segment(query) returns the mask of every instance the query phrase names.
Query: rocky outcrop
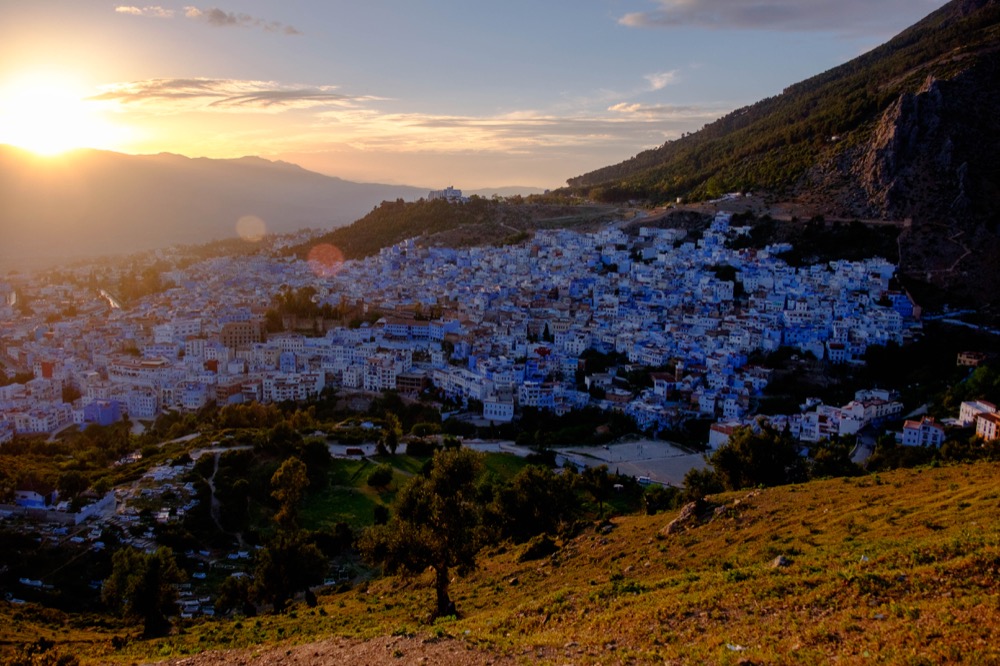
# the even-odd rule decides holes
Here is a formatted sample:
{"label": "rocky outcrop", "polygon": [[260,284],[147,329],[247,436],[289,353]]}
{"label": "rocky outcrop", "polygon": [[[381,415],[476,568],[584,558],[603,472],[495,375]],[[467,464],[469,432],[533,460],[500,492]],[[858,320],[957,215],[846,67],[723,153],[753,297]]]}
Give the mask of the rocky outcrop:
{"label": "rocky outcrop", "polygon": [[749,500],[758,496],[759,491],[752,491],[741,499],[737,499],[729,504],[716,504],[703,498],[698,499],[683,506],[677,517],[659,531],[664,536],[677,534],[714,520],[729,518],[737,518],[740,512],[747,508]]}
{"label": "rocky outcrop", "polygon": [[990,51],[977,53],[975,59],[966,55],[959,65],[970,64],[945,77],[928,76],[894,99],[871,126],[857,130],[857,139],[836,148],[804,178],[798,193],[835,216],[907,221],[899,240],[901,270],[911,281],[925,284],[924,293],[937,295],[921,304],[932,308],[943,303],[982,305],[996,299],[1000,276],[993,261],[1000,247],[1000,91],[1000,45]]}
{"label": "rocky outcrop", "polygon": [[[940,82],[930,77],[918,93],[904,93],[887,109],[873,131],[871,142],[854,168],[855,175],[868,196],[869,204],[885,216],[894,219],[905,217],[912,207],[914,188],[921,182],[925,187],[940,180],[940,172],[951,168],[953,142],[947,131],[942,129],[943,96]],[[926,173],[927,166],[932,166],[934,173]],[[936,151],[936,159],[930,159]]]}

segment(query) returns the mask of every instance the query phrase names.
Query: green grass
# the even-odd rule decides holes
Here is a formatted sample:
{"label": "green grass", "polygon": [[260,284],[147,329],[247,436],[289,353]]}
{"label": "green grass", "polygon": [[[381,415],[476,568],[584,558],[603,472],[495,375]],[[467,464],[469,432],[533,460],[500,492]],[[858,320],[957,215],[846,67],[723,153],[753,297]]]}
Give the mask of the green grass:
{"label": "green grass", "polygon": [[486,453],[484,462],[487,470],[495,474],[502,479],[508,479],[513,477],[522,469],[530,464],[526,459],[522,457],[504,453]]}
{"label": "green grass", "polygon": [[[391,505],[397,492],[411,476],[419,473],[428,458],[412,457],[402,453],[359,460],[336,459],[332,461],[328,484],[325,488],[308,492],[300,512],[302,524],[306,529],[318,529],[332,526],[339,522],[346,522],[355,530],[372,524],[375,505]],[[509,479],[528,464],[522,457],[501,453],[489,453],[485,455],[485,466],[500,479]],[[393,482],[387,488],[373,488],[367,484],[368,476],[378,463],[386,463],[394,466]]]}
{"label": "green grass", "polygon": [[415,457],[400,454],[398,455],[376,456],[372,458],[379,463],[388,463],[401,472],[412,475],[419,474],[423,466],[430,457]]}
{"label": "green grass", "polygon": [[347,522],[354,530],[372,524],[374,507],[378,504],[387,504],[376,490],[367,485],[367,477],[376,465],[367,459],[357,460],[334,459],[331,464],[327,486],[322,489],[314,489],[306,495],[300,514],[303,527],[310,529],[318,529],[332,526],[339,522]]}
{"label": "green grass", "polygon": [[329,488],[321,494],[312,495],[305,501],[300,514],[303,527],[307,529],[317,529],[332,526],[339,522],[347,522],[354,530],[371,524],[375,505],[381,503],[374,491],[369,492],[361,488],[337,486]]}

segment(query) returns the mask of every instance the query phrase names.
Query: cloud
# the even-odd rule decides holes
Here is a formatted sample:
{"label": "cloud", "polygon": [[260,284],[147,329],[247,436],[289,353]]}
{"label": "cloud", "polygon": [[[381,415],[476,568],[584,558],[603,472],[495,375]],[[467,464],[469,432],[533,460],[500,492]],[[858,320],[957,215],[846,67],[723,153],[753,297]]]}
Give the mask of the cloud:
{"label": "cloud", "polygon": [[651,91],[655,91],[660,90],[671,84],[676,82],[678,77],[678,70],[675,69],[670,71],[645,75],[644,78],[649,82]]}
{"label": "cloud", "polygon": [[649,104],[622,102],[608,107],[608,111],[617,114],[654,119],[664,119],[689,122],[711,122],[732,110],[728,107],[709,105],[700,106],[694,105]]}
{"label": "cloud", "polygon": [[694,130],[722,115],[728,108],[635,103],[626,96],[588,107],[513,110],[490,114],[444,114],[403,107],[405,100],[354,94],[332,85],[300,85],[269,81],[199,78],[164,78],[104,85],[89,101],[101,103],[117,114],[119,124],[136,128],[141,138],[136,147],[142,152],[177,151],[207,156],[315,154],[332,145],[352,154],[438,158],[461,155],[481,160],[488,155],[499,161],[567,159],[568,172],[581,168],[567,156],[592,159],[595,153],[617,156],[632,154]]}
{"label": "cloud", "polygon": [[[328,130],[337,132],[338,140],[355,149],[405,153],[417,152],[450,153],[485,152],[506,155],[522,155],[537,154],[541,151],[604,146],[641,148],[657,145],[686,131],[690,131],[721,116],[725,110],[690,107],[642,107],[636,104],[634,108],[612,108],[608,112],[567,116],[527,110],[492,116],[465,116],[410,113],[381,113],[372,109],[331,110],[319,114],[328,124]],[[316,125],[317,138],[324,133],[323,127]]]}
{"label": "cloud", "polygon": [[118,13],[137,16],[156,18],[172,18],[174,14],[173,10],[168,9],[158,6],[147,6],[142,8],[134,6],[116,6],[114,10]]}
{"label": "cloud", "polygon": [[202,21],[216,27],[232,27],[259,28],[265,31],[289,35],[302,35],[301,31],[292,26],[275,21],[269,21],[243,13],[227,12],[218,8],[211,8],[203,9],[192,6],[186,6],[183,11],[186,18]]}
{"label": "cloud", "polygon": [[199,111],[235,111],[278,112],[293,109],[306,109],[319,107],[346,106],[377,98],[367,96],[352,96],[337,92],[337,86],[306,86],[286,85],[265,81],[197,78],[154,79],[102,86],[100,94],[90,97],[91,101],[113,102],[123,106],[140,106],[156,113],[173,113]]}
{"label": "cloud", "polygon": [[941,0],[884,0],[874,3],[869,0],[654,0],[658,7],[650,11],[629,13],[621,17],[618,22],[629,27],[697,27],[701,28],[844,32],[869,34],[900,30],[907,25],[908,19],[900,26],[900,17],[913,17],[915,10],[929,13],[942,4]]}

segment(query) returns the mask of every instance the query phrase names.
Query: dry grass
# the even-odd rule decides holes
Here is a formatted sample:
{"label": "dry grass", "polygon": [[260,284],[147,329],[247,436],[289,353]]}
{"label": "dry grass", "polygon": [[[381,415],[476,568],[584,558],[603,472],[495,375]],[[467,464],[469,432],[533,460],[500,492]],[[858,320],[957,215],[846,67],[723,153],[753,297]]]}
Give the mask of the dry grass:
{"label": "dry grass", "polygon": [[[393,634],[454,636],[479,647],[535,662],[766,664],[875,663],[912,664],[1000,662],[997,631],[1000,619],[1000,491],[995,487],[1000,464],[981,463],[826,481],[712,498],[717,502],[740,503],[722,516],[673,536],[660,533],[674,515],[620,517],[606,533],[590,526],[563,542],[559,553],[539,561],[518,562],[523,547],[508,546],[483,555],[479,571],[453,582],[453,595],[463,616],[426,624],[426,614],[434,599],[429,579],[380,579],[358,589],[322,596],[317,609],[300,607],[286,616],[193,623],[170,638],[111,649],[109,631],[102,640],[77,644],[75,650],[98,661],[132,661],[188,654],[206,649],[307,641],[332,636],[365,638]],[[792,562],[787,567],[771,567],[779,554]],[[63,640],[80,640],[71,631]]]}

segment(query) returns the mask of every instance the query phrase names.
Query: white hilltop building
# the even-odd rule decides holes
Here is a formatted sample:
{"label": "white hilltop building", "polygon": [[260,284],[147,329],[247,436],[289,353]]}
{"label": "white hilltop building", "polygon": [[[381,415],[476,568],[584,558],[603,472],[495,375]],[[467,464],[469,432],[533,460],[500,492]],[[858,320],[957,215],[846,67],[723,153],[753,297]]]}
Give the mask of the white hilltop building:
{"label": "white hilltop building", "polygon": [[441,190],[434,190],[430,191],[427,198],[430,200],[444,199],[450,203],[464,203],[468,201],[468,197],[463,197],[462,190],[449,186]]}

